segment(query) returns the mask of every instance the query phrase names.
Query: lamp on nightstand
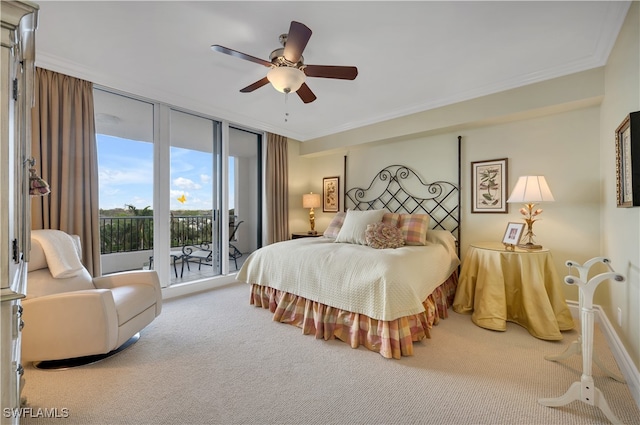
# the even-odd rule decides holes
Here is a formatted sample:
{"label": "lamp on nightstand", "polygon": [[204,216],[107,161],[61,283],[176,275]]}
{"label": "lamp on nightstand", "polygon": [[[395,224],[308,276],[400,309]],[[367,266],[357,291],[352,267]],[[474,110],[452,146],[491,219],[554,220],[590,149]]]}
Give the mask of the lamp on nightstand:
{"label": "lamp on nightstand", "polygon": [[315,230],[315,219],[314,208],[317,208],[321,206],[321,199],[320,194],[315,194],[311,192],[311,193],[303,195],[303,208],[308,208],[310,209],[309,213],[310,229],[307,233],[314,235],[318,233]]}
{"label": "lamp on nightstand", "polygon": [[552,202],[554,199],[544,176],[520,176],[507,202],[509,203],[516,202],[521,202],[525,204],[525,207],[520,209],[520,213],[525,217],[524,219],[527,225],[527,231],[525,235],[527,238],[527,243],[518,246],[528,249],[540,249],[543,247],[534,243],[533,238],[534,234],[532,228],[537,216],[541,214],[544,210],[540,209],[534,210],[535,204],[539,202]]}

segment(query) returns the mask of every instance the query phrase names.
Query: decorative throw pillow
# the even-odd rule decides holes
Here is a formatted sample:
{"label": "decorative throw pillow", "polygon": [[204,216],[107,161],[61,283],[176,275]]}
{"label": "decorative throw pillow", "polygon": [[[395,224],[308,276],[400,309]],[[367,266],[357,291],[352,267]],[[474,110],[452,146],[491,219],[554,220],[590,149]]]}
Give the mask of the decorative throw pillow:
{"label": "decorative throw pillow", "polygon": [[365,233],[367,228],[367,225],[380,222],[385,212],[384,210],[370,210],[364,211],[348,210],[345,217],[344,222],[336,238],[335,242],[350,243],[354,244],[367,245]]}
{"label": "decorative throw pillow", "polygon": [[398,248],[405,245],[404,238],[401,229],[388,223],[381,222],[379,223],[369,224],[365,233],[367,243],[370,247],[378,249],[394,248]]}
{"label": "decorative throw pillow", "polygon": [[395,227],[399,227],[398,226],[400,215],[399,213],[392,213],[388,212],[383,215],[382,222],[383,223],[389,224]]}
{"label": "decorative throw pillow", "polygon": [[430,216],[426,214],[400,214],[399,227],[403,234],[406,245],[425,245]]}
{"label": "decorative throw pillow", "polygon": [[457,253],[456,244],[456,239],[450,231],[444,230],[430,229],[427,234],[427,243],[438,244],[445,246],[450,252]]}
{"label": "decorative throw pillow", "polygon": [[323,236],[334,239],[337,237],[340,230],[344,222],[346,214],[345,212],[338,212],[336,214],[323,234]]}

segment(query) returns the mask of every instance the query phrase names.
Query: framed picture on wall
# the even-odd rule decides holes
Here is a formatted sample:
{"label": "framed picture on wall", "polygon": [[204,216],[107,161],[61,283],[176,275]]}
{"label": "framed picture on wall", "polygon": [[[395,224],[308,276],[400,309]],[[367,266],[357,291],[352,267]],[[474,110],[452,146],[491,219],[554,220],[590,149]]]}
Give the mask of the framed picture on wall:
{"label": "framed picture on wall", "polygon": [[323,178],[323,212],[339,212],[339,177],[335,176],[336,177],[327,177]]}
{"label": "framed picture on wall", "polygon": [[507,194],[507,168],[508,158],[491,160],[477,161],[471,163],[471,208],[472,213],[508,213]]}
{"label": "framed picture on wall", "polygon": [[615,133],[616,145],[616,181],[617,207],[627,207],[640,206],[640,111],[628,114],[617,128]]}

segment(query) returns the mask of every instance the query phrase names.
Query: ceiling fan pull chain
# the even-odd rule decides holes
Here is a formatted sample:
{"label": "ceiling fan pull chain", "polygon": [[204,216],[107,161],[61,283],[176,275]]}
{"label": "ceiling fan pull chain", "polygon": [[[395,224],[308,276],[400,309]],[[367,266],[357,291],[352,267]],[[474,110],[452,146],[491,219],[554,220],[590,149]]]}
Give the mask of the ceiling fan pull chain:
{"label": "ceiling fan pull chain", "polygon": [[289,117],[288,108],[288,99],[289,91],[285,92],[285,102],[284,100],[285,106],[285,115],[284,122],[288,122],[288,115]]}

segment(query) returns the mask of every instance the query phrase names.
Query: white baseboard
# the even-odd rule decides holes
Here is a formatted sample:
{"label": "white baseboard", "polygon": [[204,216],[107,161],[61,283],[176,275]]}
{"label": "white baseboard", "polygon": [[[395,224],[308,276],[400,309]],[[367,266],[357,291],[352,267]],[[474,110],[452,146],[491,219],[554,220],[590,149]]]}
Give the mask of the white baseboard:
{"label": "white baseboard", "polygon": [[[605,337],[612,353],[635,401],[640,409],[640,373],[618,336],[607,316],[599,305],[594,305],[593,309],[595,313],[595,321],[599,326]],[[580,315],[579,306],[577,302],[573,301],[566,301],[571,311],[572,316],[579,319]]]}
{"label": "white baseboard", "polygon": [[228,285],[237,282],[236,273],[224,276],[217,276],[213,278],[204,279],[196,282],[190,282],[163,288],[162,289],[162,294],[163,300],[196,293]]}

